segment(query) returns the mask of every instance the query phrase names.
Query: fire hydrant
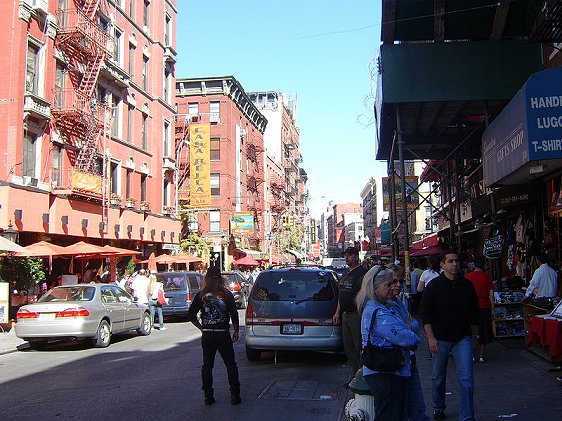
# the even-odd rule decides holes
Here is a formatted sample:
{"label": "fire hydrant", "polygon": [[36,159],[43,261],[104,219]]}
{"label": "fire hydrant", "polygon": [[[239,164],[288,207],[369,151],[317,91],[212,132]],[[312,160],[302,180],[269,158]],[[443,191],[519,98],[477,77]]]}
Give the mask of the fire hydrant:
{"label": "fire hydrant", "polygon": [[369,387],[363,377],[361,368],[359,369],[353,379],[349,384],[350,389],[355,395],[355,397],[347,402],[345,409],[345,414],[348,421],[371,421],[375,420],[375,409],[374,400]]}

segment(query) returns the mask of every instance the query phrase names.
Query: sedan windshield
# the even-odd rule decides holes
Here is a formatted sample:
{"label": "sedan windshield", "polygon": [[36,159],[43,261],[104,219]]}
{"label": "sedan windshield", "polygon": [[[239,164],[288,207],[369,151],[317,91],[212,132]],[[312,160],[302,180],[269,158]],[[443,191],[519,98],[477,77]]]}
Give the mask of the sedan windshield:
{"label": "sedan windshield", "polygon": [[55,287],[49,291],[39,299],[39,302],[49,302],[72,301],[91,301],[95,294],[95,288],[91,286],[83,285],[77,285],[79,286],[65,287]]}
{"label": "sedan windshield", "polygon": [[329,281],[334,279],[331,272],[305,272],[301,271],[293,272],[273,272],[263,272],[260,276],[259,281],[252,291],[252,298],[258,301],[298,301],[302,302],[309,301],[332,301],[335,297],[333,283]]}

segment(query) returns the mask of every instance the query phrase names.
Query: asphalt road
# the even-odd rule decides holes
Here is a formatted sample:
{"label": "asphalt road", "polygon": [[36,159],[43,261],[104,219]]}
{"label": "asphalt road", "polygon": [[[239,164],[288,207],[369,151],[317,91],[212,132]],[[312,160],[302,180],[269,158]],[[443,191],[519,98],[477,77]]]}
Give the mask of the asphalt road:
{"label": "asphalt road", "polygon": [[138,337],[133,334],[116,335],[107,349],[95,349],[84,343],[60,344],[50,345],[46,351],[27,350],[0,356],[0,420],[7,420],[222,420],[264,419],[268,421],[283,420],[340,420],[347,392],[340,387],[348,374],[341,354],[300,352],[288,353],[265,353],[259,362],[250,362],[245,358],[243,337],[235,346],[242,388],[242,405],[236,406],[230,405],[227,377],[223,362],[218,355],[214,371],[216,403],[211,406],[203,406],[203,396],[200,386],[200,372],[201,362],[200,333],[189,323],[168,320],[166,332],[155,330],[149,337]]}

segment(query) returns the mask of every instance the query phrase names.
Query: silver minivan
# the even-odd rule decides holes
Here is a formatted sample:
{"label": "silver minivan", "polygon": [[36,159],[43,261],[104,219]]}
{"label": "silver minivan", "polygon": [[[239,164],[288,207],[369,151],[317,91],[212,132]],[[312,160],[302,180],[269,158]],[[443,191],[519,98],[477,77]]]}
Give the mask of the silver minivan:
{"label": "silver minivan", "polygon": [[250,295],[246,311],[246,355],[249,360],[259,360],[263,350],[325,350],[336,351],[342,348],[341,326],[333,324],[332,318],[337,308],[338,299],[337,276],[333,271],[319,267],[291,266],[262,271],[255,282]]}

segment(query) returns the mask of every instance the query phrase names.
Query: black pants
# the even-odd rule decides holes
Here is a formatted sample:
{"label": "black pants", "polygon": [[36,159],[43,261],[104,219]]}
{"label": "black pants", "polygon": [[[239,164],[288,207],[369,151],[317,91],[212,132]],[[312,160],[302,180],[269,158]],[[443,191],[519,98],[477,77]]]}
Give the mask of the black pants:
{"label": "black pants", "polygon": [[203,332],[201,342],[203,353],[203,364],[201,372],[202,376],[202,388],[206,397],[210,397],[214,395],[212,371],[214,366],[216,352],[218,351],[226,366],[231,395],[240,395],[240,387],[237,364],[236,364],[232,341],[228,331],[222,332]]}

